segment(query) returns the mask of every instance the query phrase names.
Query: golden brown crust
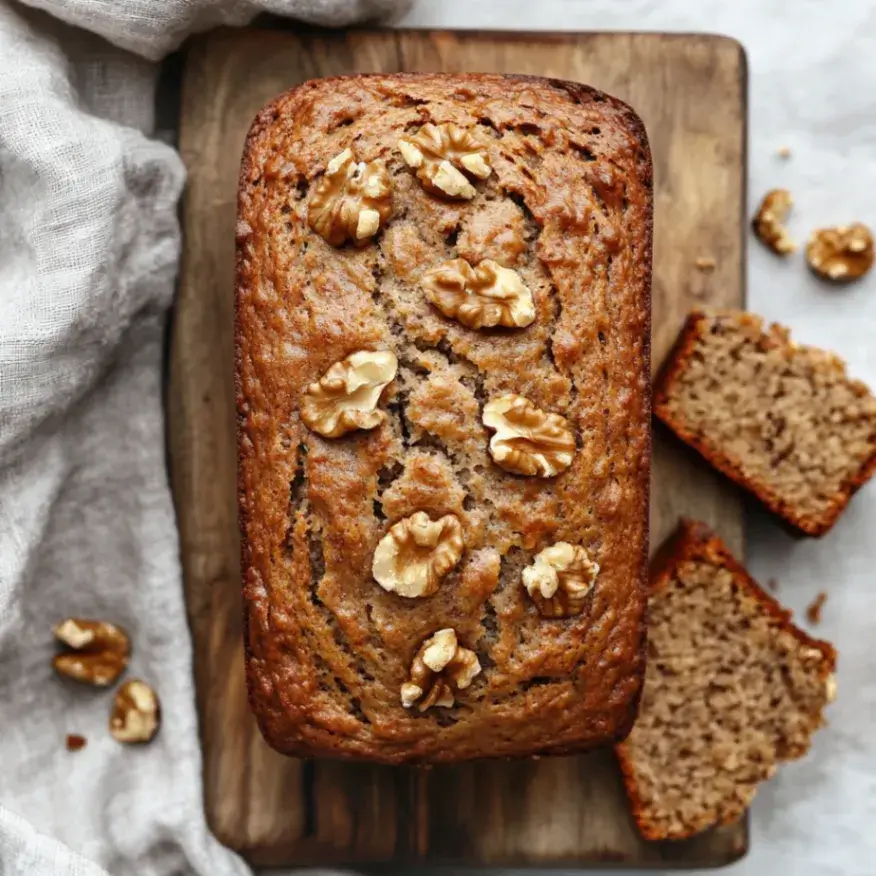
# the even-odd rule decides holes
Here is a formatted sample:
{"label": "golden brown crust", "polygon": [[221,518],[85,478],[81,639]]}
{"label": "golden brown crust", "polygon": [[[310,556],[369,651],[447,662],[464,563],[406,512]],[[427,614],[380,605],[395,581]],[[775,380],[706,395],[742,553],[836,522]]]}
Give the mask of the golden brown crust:
{"label": "golden brown crust", "polygon": [[[731,573],[739,587],[745,589],[768,614],[776,620],[779,629],[790,634],[803,646],[819,650],[825,658],[821,668],[820,679],[825,685],[836,667],[836,651],[830,643],[811,637],[793,624],[790,612],[756,582],[736,559],[714,531],[704,523],[682,518],[677,529],[657,551],[651,563],[649,596],[657,593],[673,581],[676,570],[681,563],[698,562],[725,569]],[[642,836],[649,840],[686,839],[709,827],[734,822],[739,814],[730,810],[725,817],[715,817],[707,823],[688,826],[687,830],[667,835],[665,825],[650,818],[648,808],[639,791],[632,757],[625,744],[621,742],[615,749],[633,817]],[[784,754],[789,758],[802,756],[806,751],[789,751]]]}
{"label": "golden brown crust", "polygon": [[[876,473],[876,449],[854,474],[845,479],[833,495],[827,508],[818,515],[804,513],[783,499],[768,483],[747,477],[738,463],[708,441],[672,412],[670,402],[676,380],[687,366],[699,341],[703,324],[714,317],[710,314],[696,309],[690,313],[669,355],[662,365],[654,386],[653,413],[682,440],[694,449],[719,471],[739,485],[754,494],[765,507],[780,517],[796,531],[812,537],[820,537],[830,530],[857,490]],[[763,331],[763,320],[754,314],[734,312],[733,317],[757,331]],[[782,337],[783,329],[773,325],[770,333],[763,338],[765,343],[777,345],[789,343]]]}
{"label": "golden brown crust", "polygon": [[[237,238],[236,337],[240,521],[249,697],[263,733],[272,746],[288,754],[359,758],[396,763],[571,752],[624,737],[633,723],[643,675],[650,433],[651,161],[642,124],[626,105],[584,86],[531,77],[397,74],[310,81],[277,99],[257,116],[247,140],[241,173]],[[417,293],[423,270],[457,254],[456,235],[468,258],[483,240],[485,255],[519,271],[536,300],[536,321],[525,329],[475,331],[446,318]],[[371,246],[332,248],[310,230],[304,218],[308,189],[333,156],[353,144],[359,161],[386,160],[393,186],[393,212]],[[327,440],[305,429],[297,416],[300,390],[353,350],[389,348],[399,355],[399,377],[384,393],[388,421],[370,431]],[[574,421],[582,440],[570,469],[549,481],[506,474],[491,463],[479,414],[486,398],[513,391]],[[381,590],[369,573],[373,550],[390,525],[418,510],[461,519],[466,546],[462,560],[430,598],[409,600]],[[398,134],[430,120],[472,127],[489,145],[494,172],[471,201],[449,202],[428,193],[396,153]],[[535,553],[562,538],[593,550],[602,569],[589,610],[572,619],[543,620],[526,595],[519,574]],[[423,639],[447,626],[477,655],[484,669],[450,708],[405,711],[398,694]]]}

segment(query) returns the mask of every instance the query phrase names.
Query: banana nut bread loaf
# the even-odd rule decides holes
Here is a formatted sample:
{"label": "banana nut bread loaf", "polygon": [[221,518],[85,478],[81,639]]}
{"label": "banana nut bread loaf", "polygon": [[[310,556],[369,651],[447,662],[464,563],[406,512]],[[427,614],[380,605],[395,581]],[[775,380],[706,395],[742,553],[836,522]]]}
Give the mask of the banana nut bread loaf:
{"label": "banana nut bread loaf", "polygon": [[572,751],[624,737],[634,718],[643,672],[650,433],[649,347],[651,232],[651,162],[643,125],[627,105],[585,86],[539,78],[400,74],[312,81],[288,92],[258,114],[246,143],[239,191],[236,322],[240,509],[249,698],[268,743],[289,754],[423,762]]}
{"label": "banana nut bread loaf", "polygon": [[787,330],[777,325],[765,327],[761,318],[747,312],[694,312],[690,314],[670,357],[661,370],[654,393],[654,412],[663,422],[727,476],[755,494],[771,510],[806,535],[822,536],[835,522],[856,490],[876,471],[876,398],[865,385],[848,377],[843,361],[831,353],[791,342]]}
{"label": "banana nut bread loaf", "polygon": [[738,820],[754,797],[759,783],[773,776],[779,762],[801,757],[809,750],[812,735],[823,723],[823,709],[835,696],[835,652],[831,644],[811,638],[791,623],[789,614],[754,582],[711,529],[703,524],[682,520],[678,530],[654,560],[649,608],[649,636],[647,670],[640,716],[631,734],[617,749],[634,817],[644,837],[654,840],[683,839],[714,825]]}

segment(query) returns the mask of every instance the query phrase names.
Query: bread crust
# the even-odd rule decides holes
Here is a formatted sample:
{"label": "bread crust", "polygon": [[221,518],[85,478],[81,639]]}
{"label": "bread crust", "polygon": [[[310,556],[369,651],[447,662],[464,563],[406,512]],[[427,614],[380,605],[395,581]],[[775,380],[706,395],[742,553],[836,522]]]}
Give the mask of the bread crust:
{"label": "bread crust", "polygon": [[[308,82],[277,98],[258,114],[247,137],[240,174],[235,307],[238,485],[247,680],[250,703],[265,739],[281,753],[402,763],[570,753],[625,737],[635,718],[644,670],[644,617],[650,465],[650,371],[651,159],[642,122],[626,104],[584,85],[526,76],[396,74],[354,76]],[[406,444],[398,460],[406,469],[380,494],[381,480],[398,455],[400,435],[393,418],[408,402],[390,394],[391,421],[375,430],[331,441],[307,431],[296,414],[299,391],[352,349],[401,345],[344,284],[369,284],[371,249],[331,249],[308,229],[293,191],[308,187],[340,148],[352,142],[361,153],[390,160],[395,144],[386,128],[390,115],[395,126],[431,120],[482,124],[509,160],[496,170],[504,193],[539,234],[519,264],[545,276],[563,305],[552,317],[537,369],[553,368],[559,376],[540,383],[523,345],[501,360],[443,319],[419,314],[403,328],[439,334],[441,341],[417,339],[433,358],[445,357],[432,375],[459,374],[473,363],[490,396],[503,384],[543,396],[543,404],[592,425],[576,400],[564,406],[563,393],[576,397],[577,377],[595,338],[617,355],[605,364],[605,446],[612,461],[603,474],[584,471],[587,445],[554,484],[505,474],[501,489],[520,494],[480,520],[447,472],[455,438],[436,452],[429,442]],[[371,516],[371,498],[384,504],[402,482],[438,513],[458,513],[466,530],[466,554],[437,594],[412,608],[404,598],[382,592],[366,569],[376,542],[394,520]],[[558,537],[586,541],[601,551],[603,570],[591,608],[580,618],[541,620],[516,578],[519,565]],[[456,628],[462,644],[476,651],[485,669],[451,710],[406,711],[399,702],[399,686],[424,635],[449,624]],[[426,202],[403,168],[394,177],[401,205],[378,240],[382,271],[373,299],[413,267],[405,246],[423,258],[427,225],[447,222],[448,204]],[[615,259],[605,295],[613,310],[583,321],[573,276],[600,263],[586,249],[583,211]],[[564,202],[552,189],[549,165],[591,182],[585,201]],[[311,283],[343,283],[337,306],[317,294],[305,300]],[[405,226],[407,210],[433,210],[419,230]],[[526,171],[521,138],[537,139],[539,152]],[[601,204],[605,221],[591,215],[590,201]],[[579,194],[556,179],[560,196]],[[512,335],[489,335],[497,347]],[[310,332],[299,314],[308,309]]]}
{"label": "bread crust", "polygon": [[[835,648],[828,642],[811,637],[792,622],[792,615],[769,593],[758,584],[732,554],[714,530],[702,522],[682,518],[676,530],[657,551],[651,563],[649,597],[659,592],[673,580],[675,569],[682,563],[701,562],[725,569],[731,573],[740,587],[748,591],[762,608],[777,622],[779,629],[788,632],[803,646],[819,650],[824,657],[819,676],[822,683],[827,684],[829,676],[835,672],[837,654]],[[640,832],[645,839],[656,841],[686,839],[714,826],[732,823],[743,813],[729,810],[723,817],[716,817],[677,833],[668,834],[663,827],[649,817],[648,808],[639,790],[632,756],[623,742],[615,748],[632,815]],[[805,755],[805,750],[785,752],[787,760]]]}
{"label": "bread crust", "polygon": [[[795,533],[818,538],[830,530],[855,493],[876,473],[876,449],[857,472],[845,479],[822,514],[816,515],[801,512],[783,499],[768,483],[747,477],[738,463],[704,440],[682,419],[673,415],[669,402],[677,379],[687,366],[698,342],[702,324],[715,316],[696,309],[690,313],[669,355],[661,367],[654,389],[654,414],[683,441],[695,450],[720,472],[751,493],[769,510],[784,520]],[[743,323],[763,333],[763,320],[753,313],[733,314]],[[776,328],[784,334],[784,329],[774,326],[772,333],[765,336],[765,340],[778,345],[782,343],[774,337]]]}

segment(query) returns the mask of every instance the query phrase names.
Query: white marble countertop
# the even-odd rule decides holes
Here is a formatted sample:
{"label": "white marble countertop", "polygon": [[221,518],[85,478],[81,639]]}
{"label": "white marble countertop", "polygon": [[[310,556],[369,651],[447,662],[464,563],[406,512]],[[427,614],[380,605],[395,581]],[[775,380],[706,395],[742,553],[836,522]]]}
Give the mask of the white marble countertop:
{"label": "white marble countertop", "polygon": [[[736,37],[746,48],[750,67],[749,199],[753,204],[767,189],[780,186],[790,189],[797,203],[789,227],[800,242],[815,227],[859,220],[876,226],[876,4],[870,0],[736,0],[495,0],[420,0],[400,22],[401,26],[533,30],[653,30],[714,32]],[[821,589],[830,594],[815,634],[834,642],[840,651],[838,700],[830,712],[830,727],[817,734],[812,752],[804,761],[785,766],[757,797],[752,811],[752,850],[746,859],[724,871],[734,876],[772,874],[803,876],[871,876],[876,870],[876,650],[871,646],[876,630],[876,484],[861,491],[835,529],[822,540],[793,540],[764,515],[754,511],[749,519],[749,566],[757,579],[777,579],[780,597],[800,619],[806,606]],[[835,349],[847,359],[851,373],[876,387],[876,273],[849,288],[827,288],[809,275],[800,256],[783,262],[753,243],[749,249],[749,308],[790,326],[797,340]],[[782,145],[791,148],[792,158],[783,161],[776,153]]]}

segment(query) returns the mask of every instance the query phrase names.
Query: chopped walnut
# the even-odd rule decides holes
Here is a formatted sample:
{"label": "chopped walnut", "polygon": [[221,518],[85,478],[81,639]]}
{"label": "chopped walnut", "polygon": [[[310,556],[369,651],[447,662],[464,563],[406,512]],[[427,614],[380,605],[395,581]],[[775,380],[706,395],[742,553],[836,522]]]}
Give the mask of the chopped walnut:
{"label": "chopped walnut", "polygon": [[493,460],[501,467],[510,472],[528,476],[553,477],[571,465],[575,449],[575,438],[567,421],[559,415],[542,411],[526,398],[515,394],[507,394],[487,403],[484,408],[482,418],[484,425],[495,432],[488,447]]}
{"label": "chopped walnut", "polygon": [[336,438],[356,429],[369,430],[375,428],[386,419],[386,413],[376,407],[383,391],[397,373],[397,358],[391,351],[359,351],[332,365],[321,379],[307,387],[302,398],[300,411],[302,420],[311,429],[326,437]]}
{"label": "chopped walnut", "polygon": [[809,266],[819,277],[838,282],[851,281],[859,278],[869,271],[874,262],[874,247],[872,234],[868,227],[860,223],[855,223],[851,225],[815,230],[808,240],[806,253]]}
{"label": "chopped walnut", "polygon": [[813,601],[809,605],[806,610],[806,616],[808,621],[813,624],[820,624],[822,610],[824,605],[827,600],[827,592],[819,592]]}
{"label": "chopped walnut", "polygon": [[467,177],[486,179],[492,172],[485,145],[470,131],[449,123],[437,125],[429,123],[422,126],[414,136],[399,140],[398,146],[405,164],[416,170],[416,174],[426,191],[454,199],[471,200],[476,194],[476,190]]}
{"label": "chopped walnut", "polygon": [[835,673],[831,673],[826,677],[825,684],[825,695],[828,703],[832,703],[836,700],[837,692],[837,683]]}
{"label": "chopped walnut", "polygon": [[114,624],[103,621],[68,618],[54,627],[54,637],[69,649],[53,658],[53,667],[59,674],[77,681],[97,686],[107,686],[113,683],[127,667],[130,653],[130,642],[125,630]]}
{"label": "chopped walnut", "polygon": [[440,630],[424,641],[413,660],[409,680],[401,686],[401,702],[405,709],[417,704],[418,710],[422,712],[433,706],[452,707],[455,702],[454,691],[465,690],[482,670],[475,653],[459,644],[454,629],[448,628]]}
{"label": "chopped walnut", "polygon": [[351,239],[358,245],[363,245],[378,232],[381,224],[389,218],[391,211],[390,178],[382,161],[356,162],[351,149],[345,149],[328,163],[325,173],[317,185],[308,207],[308,220],[311,228],[333,246],[339,247]]}
{"label": "chopped walnut", "polygon": [[73,752],[78,751],[85,747],[87,743],[87,739],[83,736],[79,734],[67,734],[65,741],[66,750]]}
{"label": "chopped walnut", "polygon": [[785,189],[775,189],[766,194],[753,221],[753,228],[757,237],[776,254],[785,255],[793,252],[796,248],[796,244],[791,238],[788,231],[783,224],[787,218],[792,206],[791,194]]}
{"label": "chopped walnut", "polygon": [[386,590],[407,597],[431,596],[437,589],[441,580],[459,561],[462,555],[464,543],[461,523],[455,515],[448,514],[433,522],[425,512],[419,511],[393,525],[378,544],[373,557],[372,570],[375,580]]}
{"label": "chopped walnut", "polygon": [[477,329],[501,326],[509,328],[526,327],[535,320],[535,311],[532,294],[517,272],[488,259],[482,261],[474,268],[465,260],[460,258],[442,263],[426,272],[422,281],[428,300],[447,317],[454,318],[469,328]]}
{"label": "chopped walnut", "polygon": [[586,597],[592,588],[599,572],[599,565],[592,560],[584,548],[564,542],[558,542],[542,551],[534,557],[533,563],[523,570],[522,577],[525,588],[543,617],[564,618],[578,615],[582,612]]}
{"label": "chopped walnut", "polygon": [[117,741],[125,743],[145,743],[150,741],[158,731],[160,722],[160,705],[155,691],[146,683],[137,679],[132,679],[121,686],[115,696],[110,721],[110,732]]}

